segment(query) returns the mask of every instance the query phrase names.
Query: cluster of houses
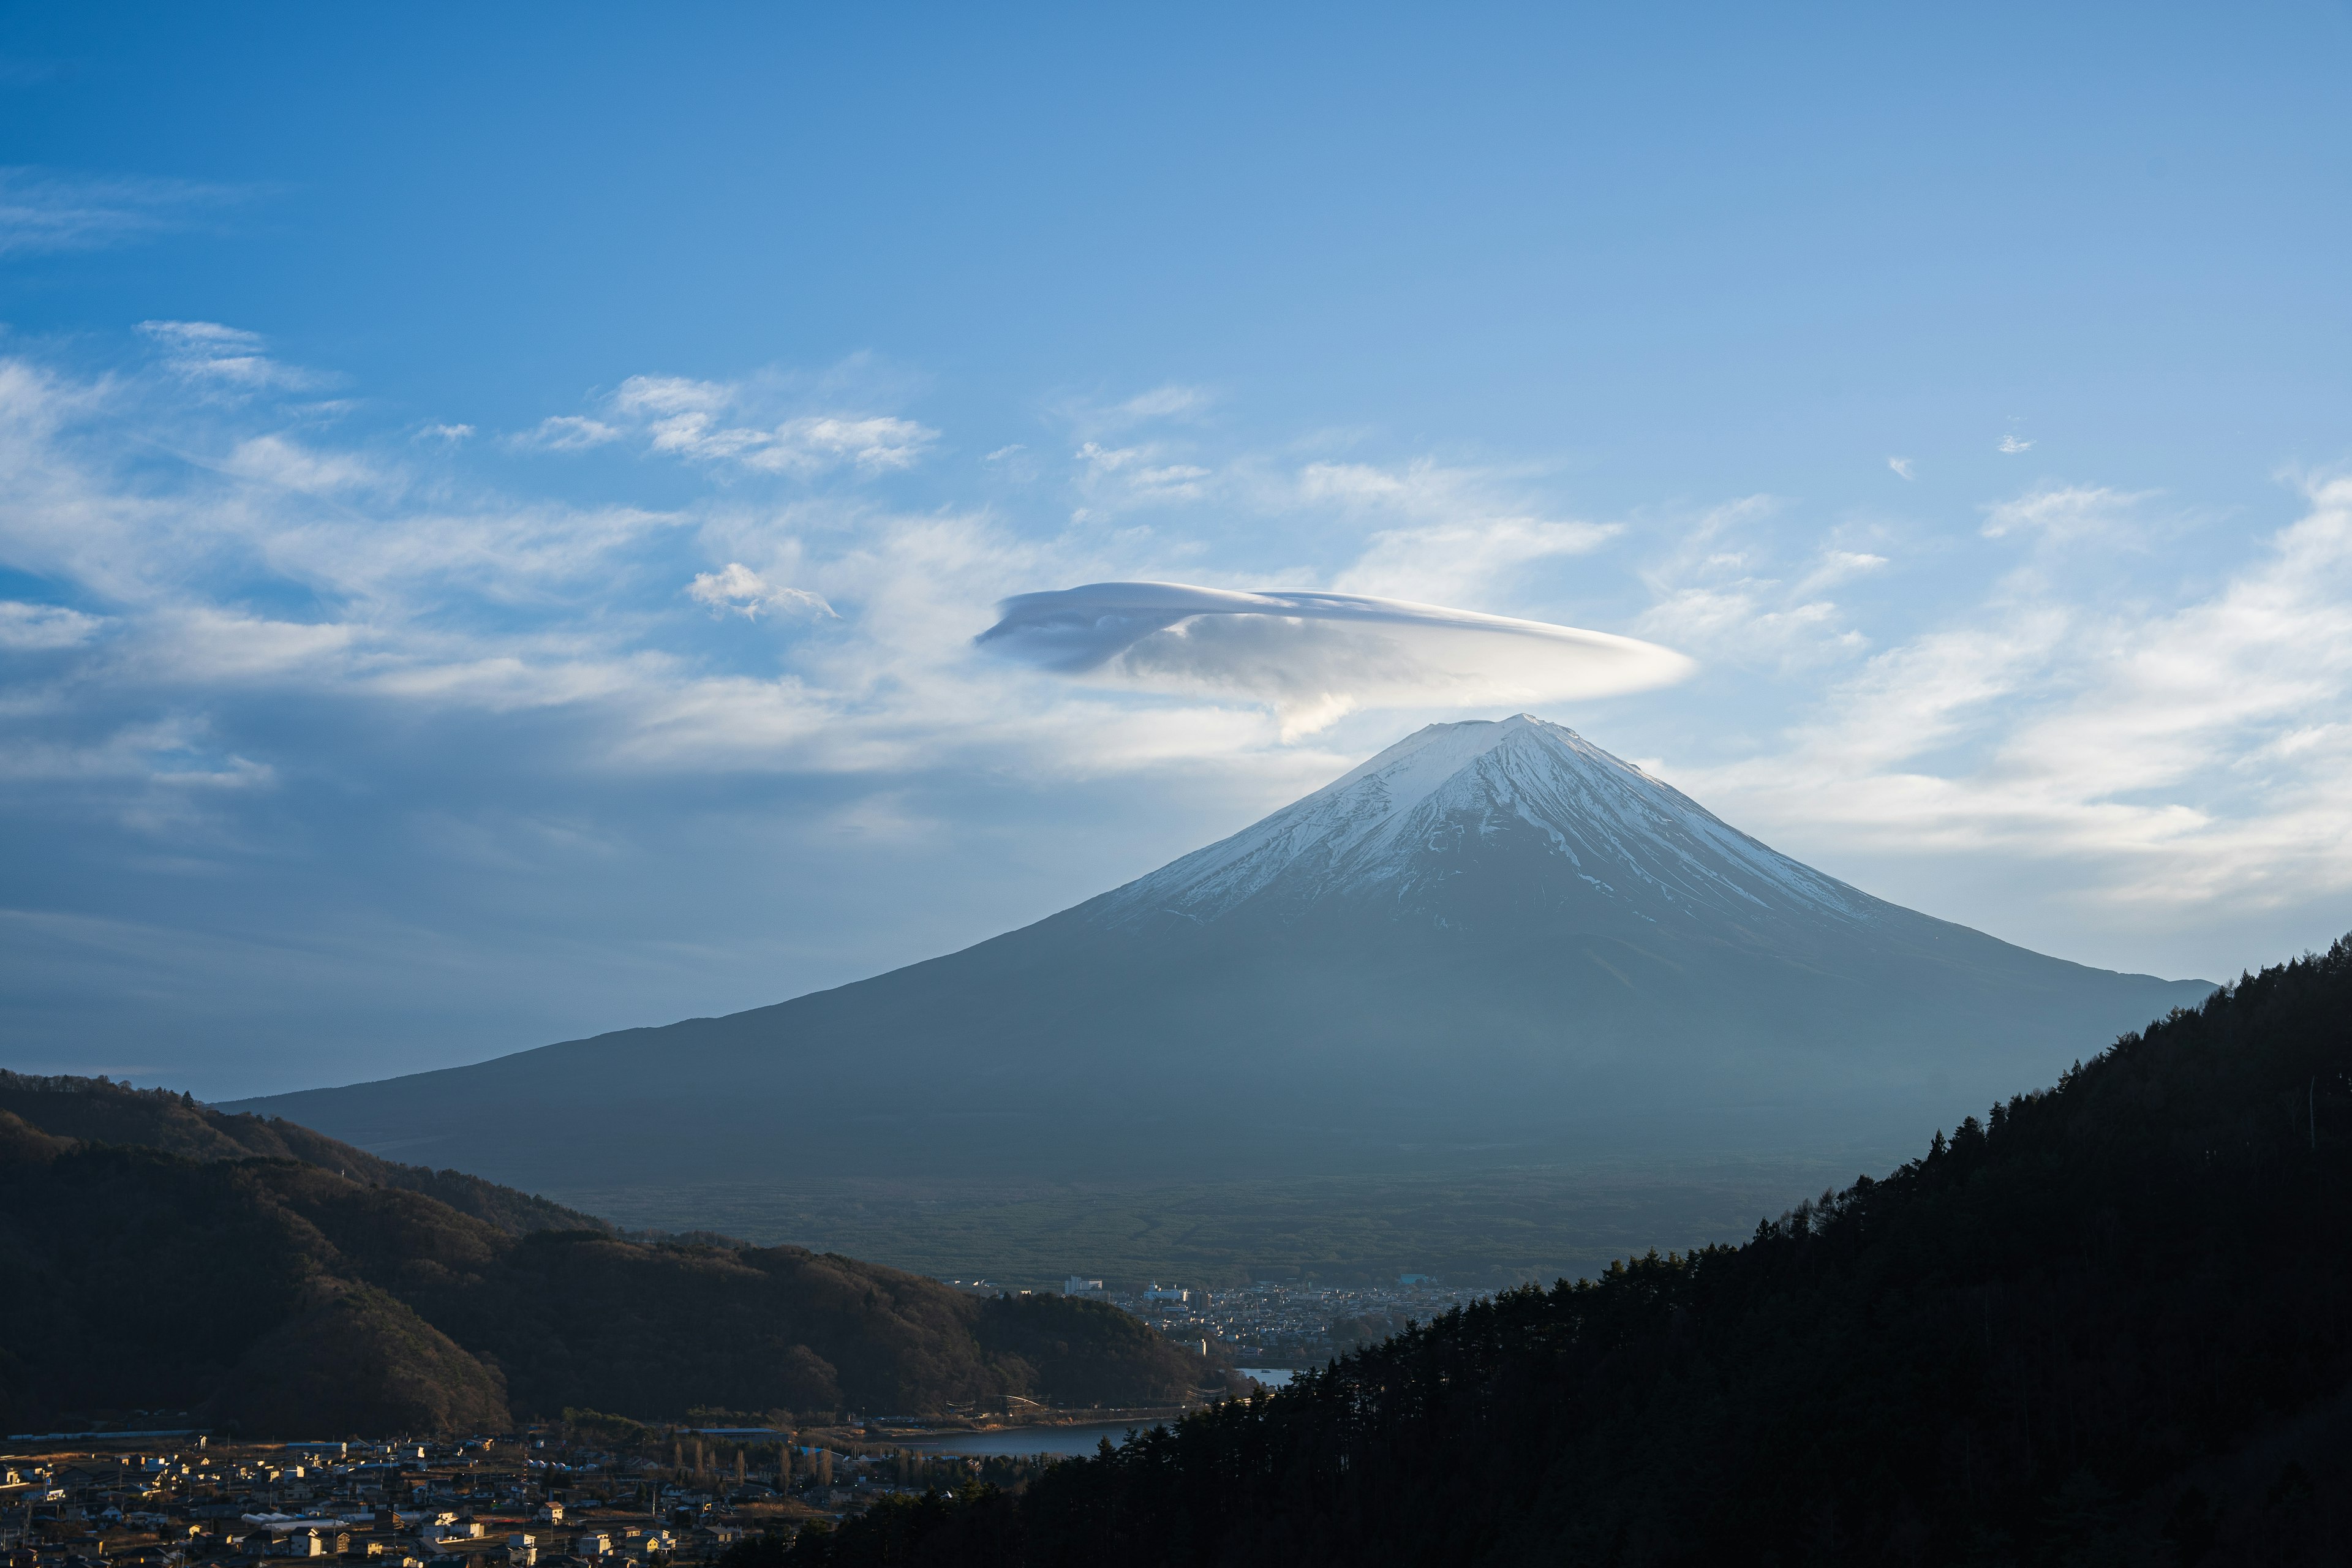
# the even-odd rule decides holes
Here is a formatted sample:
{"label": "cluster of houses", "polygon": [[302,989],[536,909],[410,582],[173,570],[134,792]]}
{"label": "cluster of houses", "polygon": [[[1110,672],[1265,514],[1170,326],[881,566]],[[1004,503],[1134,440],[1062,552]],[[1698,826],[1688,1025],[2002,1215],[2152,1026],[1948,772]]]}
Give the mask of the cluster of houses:
{"label": "cluster of houses", "polygon": [[713,1560],[748,1531],[792,1529],[799,1521],[853,1507],[891,1479],[832,1450],[777,1444],[765,1474],[748,1474],[740,1445],[730,1466],[707,1462],[701,1441],[675,1443],[668,1465],[575,1448],[546,1436],[479,1437],[458,1443],[234,1445],[197,1433],[19,1436],[0,1463],[0,1562],[11,1568],[184,1568],[197,1563],[275,1568],[257,1560],[278,1557],[357,1559],[368,1568],[662,1568]]}
{"label": "cluster of houses", "polygon": [[[1454,1288],[1423,1272],[1400,1274],[1392,1286],[1383,1280],[1336,1285],[1283,1279],[1262,1279],[1248,1287],[1211,1290],[1180,1286],[1107,1286],[1104,1278],[1071,1273],[1063,1282],[1062,1294],[1106,1301],[1119,1307],[1203,1357],[1217,1356],[1240,1368],[1260,1370],[1315,1366],[1349,1350],[1367,1336],[1382,1339],[1410,1321],[1425,1321],[1492,1294],[1484,1288]],[[949,1280],[962,1289],[993,1289],[985,1280]]]}

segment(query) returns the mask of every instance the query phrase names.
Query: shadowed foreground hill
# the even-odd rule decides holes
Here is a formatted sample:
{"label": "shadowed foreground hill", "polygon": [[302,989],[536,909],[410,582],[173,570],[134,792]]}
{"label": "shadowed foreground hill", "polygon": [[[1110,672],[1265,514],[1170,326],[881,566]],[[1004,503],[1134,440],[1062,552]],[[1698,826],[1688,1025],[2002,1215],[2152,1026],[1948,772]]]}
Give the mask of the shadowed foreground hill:
{"label": "shadowed foreground hill", "polygon": [[1615,1265],[1599,1280],[1521,1290],[1411,1331],[1253,1405],[1228,1404],[1092,1459],[1055,1468],[1018,1500],[987,1493],[896,1506],[793,1547],[790,1564],[1123,1564],[2342,1563],[2352,1554],[2352,937],[2325,955],[2264,972],[2116,1045],[2048,1091],[2013,1099],[1889,1175],[1800,1206],[1743,1245]]}
{"label": "shadowed foreground hill", "polygon": [[0,1109],[52,1135],[143,1146],[203,1161],[259,1157],[298,1160],[369,1184],[416,1191],[516,1235],[541,1229],[609,1229],[602,1219],[466,1173],[396,1163],[280,1118],[215,1110],[184,1095],[163,1089],[140,1089],[100,1078],[21,1075],[0,1068]]}
{"label": "shadowed foreground hill", "polygon": [[682,1416],[696,1405],[744,1409],[908,1411],[1014,1394],[1063,1403],[1150,1404],[1176,1398],[1196,1383],[1202,1365],[1137,1321],[1103,1304],[1049,1298],[978,1300],[914,1275],[797,1248],[640,1244],[586,1228],[517,1235],[415,1191],[371,1184],[293,1159],[193,1158],[158,1149],[61,1139],[0,1110],[0,1422],[21,1431],[107,1410],[185,1408],[254,1436],[492,1428],[577,1405],[651,1419]]}

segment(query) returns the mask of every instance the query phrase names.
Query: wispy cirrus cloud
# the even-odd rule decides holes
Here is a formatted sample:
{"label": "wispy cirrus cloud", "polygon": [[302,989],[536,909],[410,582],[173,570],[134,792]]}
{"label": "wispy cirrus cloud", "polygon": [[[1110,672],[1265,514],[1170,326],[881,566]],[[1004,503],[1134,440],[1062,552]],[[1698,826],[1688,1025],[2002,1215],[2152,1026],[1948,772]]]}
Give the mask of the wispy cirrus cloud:
{"label": "wispy cirrus cloud", "polygon": [[272,390],[305,390],[320,384],[323,379],[314,373],[275,360],[267,353],[267,341],[258,333],[208,321],[152,321],[140,323],[140,331],[159,349],[163,365],[175,375],[191,382],[236,392],[253,393]]}
{"label": "wispy cirrus cloud", "polygon": [[513,437],[513,444],[521,449],[565,452],[584,450],[622,440],[624,433],[618,426],[583,416],[550,416],[534,427]]}
{"label": "wispy cirrus cloud", "polygon": [[1538,562],[1590,553],[1622,533],[1622,525],[1545,517],[1511,493],[1508,479],[1490,472],[1423,459],[1399,467],[1365,463],[1309,462],[1297,475],[1297,494],[1309,504],[1328,504],[1375,523],[1360,555],[1336,580],[1343,589],[1432,601],[1454,601],[1492,594],[1500,581]]}
{"label": "wispy cirrus cloud", "polygon": [[1215,405],[1215,395],[1207,387],[1169,383],[1122,397],[1093,395],[1071,396],[1058,400],[1051,407],[1052,421],[1083,442],[1108,443],[1145,426],[1192,423]]}
{"label": "wispy cirrus cloud", "polygon": [[908,468],[919,461],[938,438],[938,431],[909,419],[882,414],[802,413],[770,423],[759,419],[756,409],[770,397],[742,384],[712,382],[683,377],[640,375],[625,381],[594,415],[552,416],[515,439],[519,447],[555,452],[579,451],[627,440],[642,441],[646,450],[714,467],[807,479],[842,468],[868,477]]}
{"label": "wispy cirrus cloud", "polygon": [[1818,553],[1813,565],[1796,584],[1793,591],[1798,597],[1804,597],[1879,571],[1889,564],[1889,557],[1874,552],[1824,546]]}
{"label": "wispy cirrus cloud", "polygon": [[[2352,479],[2321,478],[2304,486],[2305,516],[2274,532],[2219,585],[2171,605],[2125,605],[2046,580],[2007,577],[1947,626],[1924,630],[1877,655],[1825,690],[1818,716],[1790,730],[1785,749],[1678,775],[1682,782],[1759,818],[1808,833],[1832,827],[1858,853],[2019,857],[2066,866],[2063,904],[2145,920],[2152,910],[2254,911],[2352,889]],[[2066,527],[2132,494],[2089,488],[2033,492],[1991,509],[2022,527]]]}
{"label": "wispy cirrus cloud", "polygon": [[1165,448],[1150,444],[1111,447],[1090,440],[1081,445],[1073,456],[1082,467],[1082,481],[1098,500],[1107,491],[1114,494],[1118,504],[1129,507],[1202,500],[1214,476],[1213,470],[1201,464],[1169,459]]}
{"label": "wispy cirrus cloud", "polygon": [[[1077,500],[1070,519],[1079,525],[1101,524],[1138,512],[1163,511],[1217,498],[1232,499],[1235,492],[1234,477],[1203,459],[1196,432],[1183,428],[1213,400],[1203,389],[1170,384],[1119,400],[1068,399],[1056,405],[1051,418],[1071,437],[1069,484]],[[1024,461],[1020,468],[1034,475],[1035,469]]]}
{"label": "wispy cirrus cloud", "polygon": [[2122,490],[2108,487],[2051,484],[1986,507],[1982,534],[1994,540],[2019,534],[2051,542],[2069,542],[2088,538],[2119,542],[2137,532],[2135,513],[2157,492]]}
{"label": "wispy cirrus cloud", "polygon": [[1672,547],[1643,571],[1654,600],[1637,623],[1639,631],[1715,658],[1792,671],[1851,658],[1867,647],[1869,638],[1826,590],[1886,567],[1887,556],[1826,544],[1795,552],[1769,525],[1783,508],[1774,497],[1751,496],[1708,510],[1681,530]]}
{"label": "wispy cirrus cloud", "polygon": [[1157,420],[1190,416],[1207,408],[1214,399],[1206,389],[1195,386],[1168,384],[1135,395],[1115,405],[1113,411],[1118,416],[1129,421]]}
{"label": "wispy cirrus cloud", "polygon": [[142,241],[196,226],[209,216],[255,196],[254,188],[150,178],[88,175],[22,166],[0,168],[0,257],[86,252]]}

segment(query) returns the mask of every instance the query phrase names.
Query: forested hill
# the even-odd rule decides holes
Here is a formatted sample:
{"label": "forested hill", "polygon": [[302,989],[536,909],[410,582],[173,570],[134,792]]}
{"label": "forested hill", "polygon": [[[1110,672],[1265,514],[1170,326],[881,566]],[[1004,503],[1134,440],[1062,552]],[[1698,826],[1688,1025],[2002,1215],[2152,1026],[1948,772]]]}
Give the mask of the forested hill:
{"label": "forested hill", "polygon": [[793,1563],[1259,1564],[2343,1563],[2352,1548],[2352,938],[2326,953],[2254,975],[2080,1064],[2053,1090],[2013,1098],[1880,1181],[1864,1179],[1762,1226],[1748,1244],[1618,1264],[1599,1279],[1520,1291],[1417,1328],[1253,1405],[1230,1404],[1097,1458],[1056,1468],[1024,1495],[907,1504],[794,1547]]}
{"label": "forested hill", "polygon": [[102,1078],[23,1075],[0,1068],[0,1109],[50,1134],[82,1140],[146,1146],[200,1161],[258,1157],[297,1160],[363,1183],[421,1193],[513,1234],[552,1229],[610,1229],[606,1221],[537,1196],[463,1173],[394,1163],[281,1118],[217,1111],[182,1093],[159,1089],[141,1089]]}
{"label": "forested hill", "polygon": [[1182,1397],[1207,1370],[1153,1330],[1107,1304],[1052,1297],[978,1299],[915,1275],[800,1248],[640,1243],[593,1229],[509,1231],[424,1194],[288,1158],[192,1158],[160,1149],[58,1137],[0,1109],[0,1430],[25,1430],[162,1410],[250,1436],[309,1437],[494,1429],[578,1406],[653,1420],[683,1418],[698,1406],[761,1412],[781,1421],[844,1411],[914,1412],[1013,1395],[1063,1404],[1157,1405]]}

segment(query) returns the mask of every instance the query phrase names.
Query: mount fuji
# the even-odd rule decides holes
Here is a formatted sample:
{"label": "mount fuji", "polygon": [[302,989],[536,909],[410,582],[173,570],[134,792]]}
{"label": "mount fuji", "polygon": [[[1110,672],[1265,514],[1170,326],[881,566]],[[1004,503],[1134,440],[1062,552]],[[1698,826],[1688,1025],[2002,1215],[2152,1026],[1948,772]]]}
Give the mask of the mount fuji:
{"label": "mount fuji", "polygon": [[720,1181],[792,1184],[853,1168],[922,1183],[1076,1180],[1112,1170],[1240,1176],[1453,1168],[1587,1154],[1670,1156],[1912,1143],[2212,989],[2069,963],[1882,900],[1770,849],[1658,780],[1560,726],[1524,716],[1427,727],[1256,825],[1073,909],[953,954],[751,1012],[562,1043],[465,1068],[244,1102],[373,1149],[549,1191]]}

